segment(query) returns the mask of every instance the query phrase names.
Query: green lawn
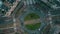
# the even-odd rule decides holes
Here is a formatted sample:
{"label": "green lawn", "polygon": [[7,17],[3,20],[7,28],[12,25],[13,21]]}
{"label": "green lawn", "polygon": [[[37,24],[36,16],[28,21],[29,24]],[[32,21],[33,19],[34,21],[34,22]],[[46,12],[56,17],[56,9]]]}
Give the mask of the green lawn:
{"label": "green lawn", "polygon": [[25,25],[26,28],[30,30],[35,30],[39,28],[41,24],[42,23],[37,23],[35,24],[29,24]]}
{"label": "green lawn", "polygon": [[25,18],[24,21],[29,20],[36,19],[40,18],[39,15],[38,15],[34,13],[32,13],[28,14]]}

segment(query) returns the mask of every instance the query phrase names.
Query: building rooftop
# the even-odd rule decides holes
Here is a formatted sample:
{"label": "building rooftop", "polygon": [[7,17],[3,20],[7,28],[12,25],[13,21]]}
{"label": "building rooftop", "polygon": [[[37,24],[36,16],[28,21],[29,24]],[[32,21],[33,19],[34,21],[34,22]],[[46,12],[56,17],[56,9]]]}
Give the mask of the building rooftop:
{"label": "building rooftop", "polygon": [[15,0],[7,0],[8,2],[12,4]]}

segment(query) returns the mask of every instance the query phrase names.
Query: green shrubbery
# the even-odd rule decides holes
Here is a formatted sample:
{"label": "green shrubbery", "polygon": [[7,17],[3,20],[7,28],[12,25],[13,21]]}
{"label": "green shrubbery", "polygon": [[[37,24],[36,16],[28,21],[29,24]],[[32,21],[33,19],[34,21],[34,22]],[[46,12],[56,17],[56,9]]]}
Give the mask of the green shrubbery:
{"label": "green shrubbery", "polygon": [[37,14],[33,13],[29,14],[25,17],[25,19],[23,20],[27,21],[25,20],[30,20],[40,18]]}
{"label": "green shrubbery", "polygon": [[35,30],[39,28],[41,24],[42,23],[37,23],[35,24],[29,24],[25,25],[27,29],[31,30]]}

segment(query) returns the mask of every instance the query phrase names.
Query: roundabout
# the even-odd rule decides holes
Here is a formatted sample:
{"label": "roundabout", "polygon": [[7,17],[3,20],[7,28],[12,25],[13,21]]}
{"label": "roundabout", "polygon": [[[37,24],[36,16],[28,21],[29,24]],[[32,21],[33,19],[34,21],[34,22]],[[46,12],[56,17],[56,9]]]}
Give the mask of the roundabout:
{"label": "roundabout", "polygon": [[[45,18],[43,11],[38,10],[34,9],[27,8],[29,9],[24,11],[26,12],[22,13],[22,14],[19,19],[21,24],[21,27],[22,29],[30,34],[40,34],[41,32],[47,24],[44,22],[44,16]],[[25,17],[29,14],[31,13],[34,13],[38,15],[40,17],[39,20],[41,24],[38,29],[32,30],[26,28],[24,22]]]}
{"label": "roundabout", "polygon": [[[60,34],[60,10],[59,9],[60,9],[60,1],[59,0],[48,0],[48,2],[44,3],[43,1],[40,2],[40,0],[24,0],[19,2],[19,4],[17,5],[17,8],[14,9],[14,12],[12,12],[10,16],[5,16],[1,14],[2,13],[4,14],[3,10],[2,12],[0,12],[1,15],[0,15],[0,30],[1,30],[1,32],[3,32],[3,30],[5,30],[8,29],[9,32],[11,28],[11,30],[14,30],[12,32],[17,33],[18,31],[17,30],[19,30],[19,33],[22,33],[25,34],[26,32],[27,34]],[[1,5],[2,2],[0,2]],[[10,10],[8,14],[10,13]],[[49,5],[49,4],[51,4]],[[47,0],[46,0],[47,1]],[[10,2],[9,2],[10,3]],[[47,3],[47,4],[46,4]],[[11,16],[12,15],[12,16]],[[21,30],[21,31],[20,30]]]}

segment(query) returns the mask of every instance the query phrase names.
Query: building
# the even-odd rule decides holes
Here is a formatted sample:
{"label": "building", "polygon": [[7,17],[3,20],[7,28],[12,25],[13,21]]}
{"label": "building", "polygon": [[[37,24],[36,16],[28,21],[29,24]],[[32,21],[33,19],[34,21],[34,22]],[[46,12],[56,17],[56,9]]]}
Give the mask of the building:
{"label": "building", "polygon": [[6,1],[12,4],[17,0],[8,0]]}

